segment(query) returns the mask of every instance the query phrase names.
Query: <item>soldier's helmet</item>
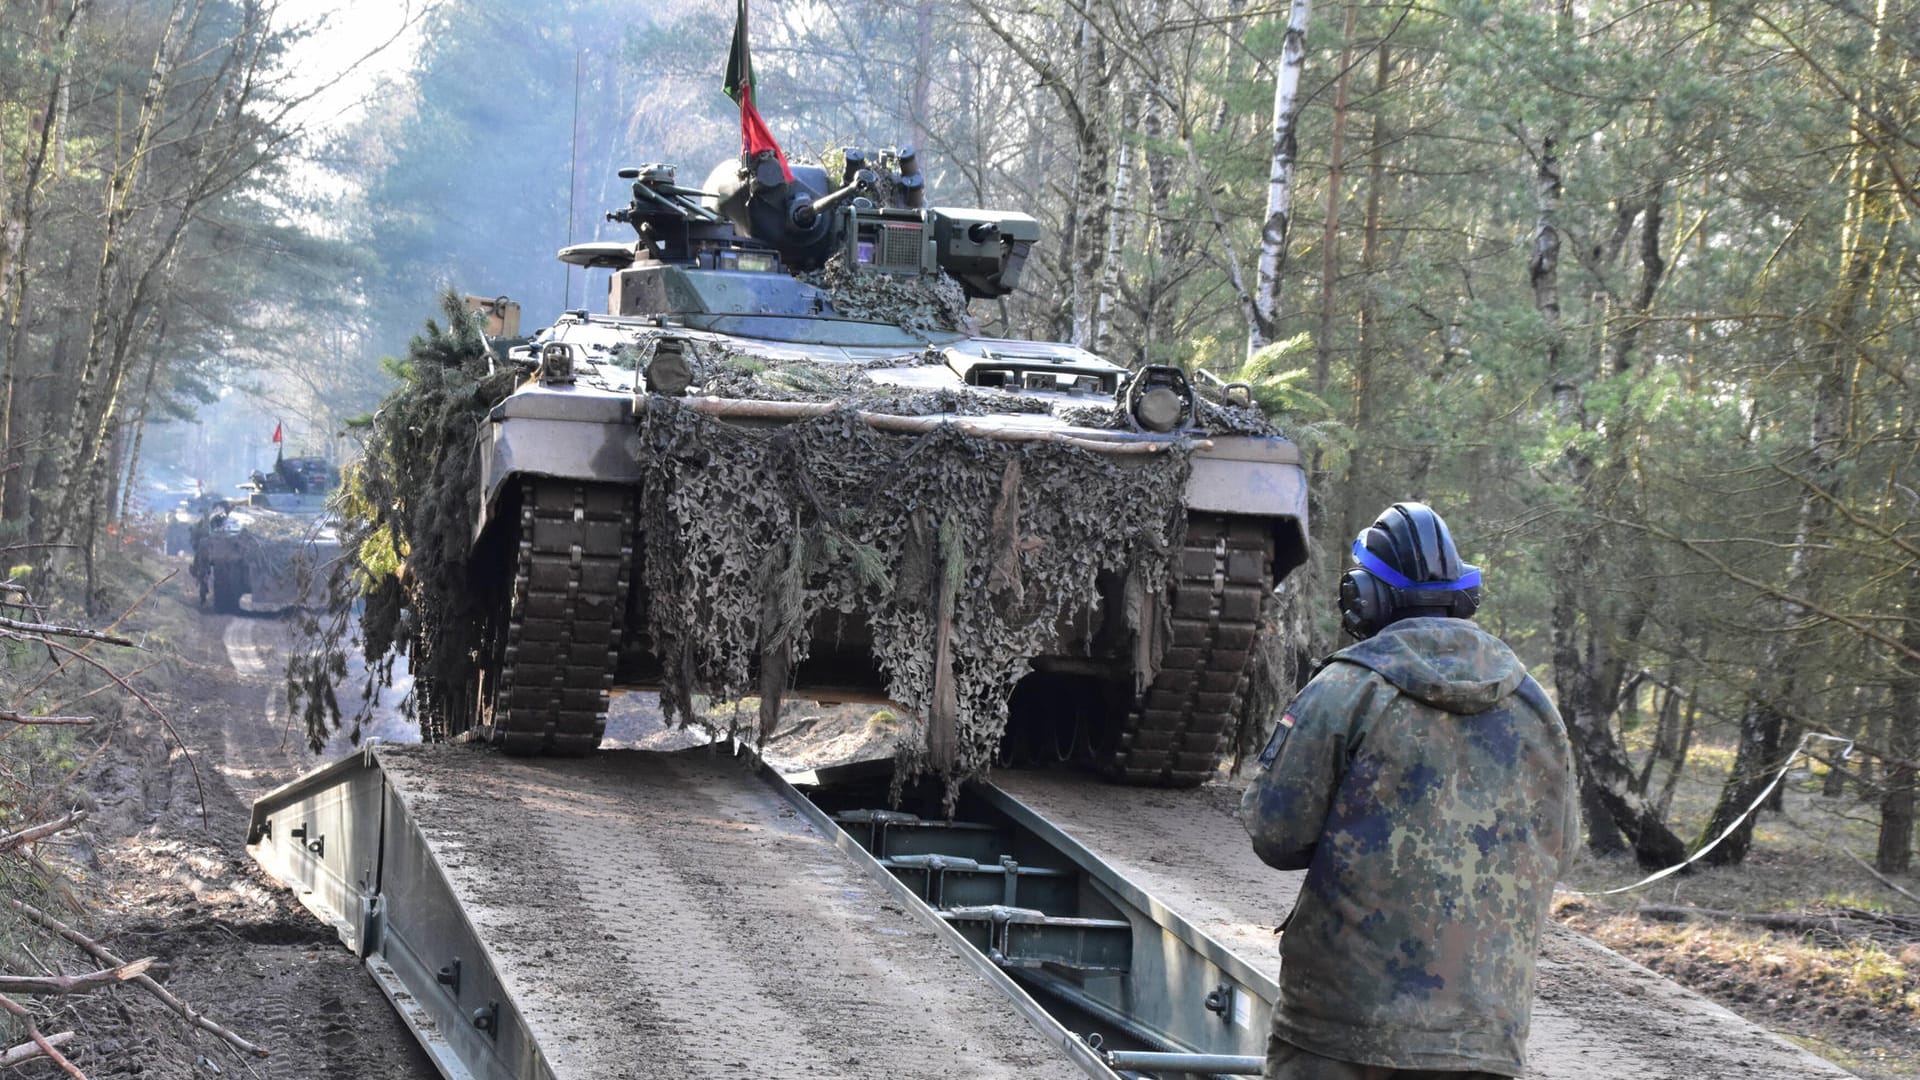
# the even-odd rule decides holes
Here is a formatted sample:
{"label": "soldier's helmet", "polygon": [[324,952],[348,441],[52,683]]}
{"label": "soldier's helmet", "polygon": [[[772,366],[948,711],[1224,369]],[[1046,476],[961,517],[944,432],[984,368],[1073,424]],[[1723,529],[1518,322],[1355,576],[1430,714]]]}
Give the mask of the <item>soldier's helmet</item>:
{"label": "soldier's helmet", "polygon": [[1343,629],[1358,640],[1368,638],[1395,620],[1417,615],[1471,618],[1480,603],[1481,570],[1461,560],[1445,521],[1434,511],[1420,502],[1397,502],[1357,536],[1352,549],[1354,564],[1341,577],[1339,599]]}

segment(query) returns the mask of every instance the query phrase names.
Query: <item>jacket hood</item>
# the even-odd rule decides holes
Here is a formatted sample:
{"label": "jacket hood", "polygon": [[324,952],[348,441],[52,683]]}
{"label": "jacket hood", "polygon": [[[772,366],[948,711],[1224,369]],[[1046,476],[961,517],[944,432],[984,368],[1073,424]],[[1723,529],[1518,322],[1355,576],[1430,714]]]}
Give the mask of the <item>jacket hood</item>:
{"label": "jacket hood", "polygon": [[1475,714],[1489,710],[1516,690],[1526,677],[1524,666],[1506,644],[1467,619],[1419,617],[1394,622],[1372,637],[1335,654],[1334,660],[1356,664],[1374,671],[1404,693],[1424,703],[1452,713]]}

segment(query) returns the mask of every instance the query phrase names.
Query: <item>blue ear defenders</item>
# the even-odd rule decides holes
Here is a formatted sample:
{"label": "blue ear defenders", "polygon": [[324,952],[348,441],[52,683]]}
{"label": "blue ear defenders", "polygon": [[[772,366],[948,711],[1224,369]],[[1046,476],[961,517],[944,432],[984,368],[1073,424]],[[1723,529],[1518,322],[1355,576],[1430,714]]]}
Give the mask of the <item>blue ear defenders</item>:
{"label": "blue ear defenders", "polygon": [[1339,582],[1339,600],[1343,629],[1356,639],[1367,639],[1391,622],[1396,611],[1408,608],[1442,608],[1446,617],[1472,618],[1480,602],[1481,573],[1478,568],[1462,564],[1462,574],[1453,580],[1416,583],[1371,552],[1357,537],[1352,550],[1357,565],[1346,570]]}

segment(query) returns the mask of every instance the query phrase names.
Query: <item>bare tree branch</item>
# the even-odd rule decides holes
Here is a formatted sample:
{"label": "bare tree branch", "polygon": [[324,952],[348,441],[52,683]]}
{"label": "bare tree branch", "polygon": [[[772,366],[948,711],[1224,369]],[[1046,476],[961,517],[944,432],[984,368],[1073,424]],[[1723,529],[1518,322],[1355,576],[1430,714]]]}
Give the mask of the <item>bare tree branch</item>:
{"label": "bare tree branch", "polygon": [[132,640],[86,628],[62,626],[57,624],[31,623],[0,616],[0,629],[26,634],[73,637],[130,647],[135,644]]}
{"label": "bare tree branch", "polygon": [[0,1069],[12,1068],[45,1055],[40,1042],[56,1047],[62,1046],[73,1038],[75,1033],[70,1031],[43,1036],[42,1040],[32,1041],[20,1044],[0,1052]]}
{"label": "bare tree branch", "polygon": [[116,985],[142,976],[157,961],[153,956],[129,963],[76,975],[42,976],[14,976],[0,975],[0,994],[55,995],[81,994]]}
{"label": "bare tree branch", "polygon": [[[271,1052],[251,1042],[220,1024],[209,1019],[176,997],[145,974],[138,974],[132,980],[194,1026],[217,1036],[241,1051],[262,1058],[270,1056]],[[5,898],[9,907],[63,938],[102,963],[123,966],[127,963],[97,942],[57,919],[17,899]]]}
{"label": "bare tree branch", "polygon": [[0,853],[11,851],[21,846],[66,830],[85,820],[87,816],[87,811],[76,809],[64,817],[37,825],[0,837]]}
{"label": "bare tree branch", "polygon": [[26,726],[87,726],[95,723],[95,718],[83,716],[32,716],[6,710],[0,710],[0,721]]}
{"label": "bare tree branch", "polygon": [[50,1058],[75,1080],[87,1080],[85,1074],[66,1058],[48,1038],[40,1033],[29,1011],[5,996],[0,996],[0,1010],[11,1014],[22,1021],[30,1040],[42,1054]]}

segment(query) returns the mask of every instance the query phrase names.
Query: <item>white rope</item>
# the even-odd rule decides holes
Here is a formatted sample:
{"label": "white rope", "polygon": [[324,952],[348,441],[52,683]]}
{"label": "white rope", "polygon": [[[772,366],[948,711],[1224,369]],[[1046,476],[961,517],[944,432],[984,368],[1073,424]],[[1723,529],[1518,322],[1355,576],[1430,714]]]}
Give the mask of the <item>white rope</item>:
{"label": "white rope", "polygon": [[1686,859],[1654,873],[1635,883],[1607,890],[1584,890],[1557,888],[1555,893],[1574,896],[1608,896],[1637,890],[1679,872],[1705,856],[1731,835],[1766,802],[1813,740],[1820,740],[1842,744],[1840,757],[1844,760],[1854,749],[1853,740],[1822,733],[1809,732],[1803,735],[1799,743],[1780,769],[1747,809],[1737,817],[1716,837]]}

